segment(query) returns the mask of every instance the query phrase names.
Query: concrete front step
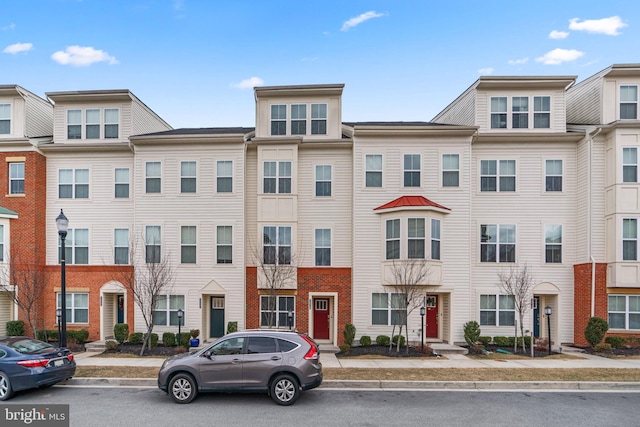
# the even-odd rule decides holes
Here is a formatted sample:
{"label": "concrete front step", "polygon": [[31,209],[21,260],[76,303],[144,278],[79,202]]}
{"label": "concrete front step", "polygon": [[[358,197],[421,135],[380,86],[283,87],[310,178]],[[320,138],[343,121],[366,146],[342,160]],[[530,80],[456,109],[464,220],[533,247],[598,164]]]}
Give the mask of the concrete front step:
{"label": "concrete front step", "polygon": [[90,352],[98,352],[98,353],[102,352],[106,350],[106,345],[105,341],[92,341],[94,342],[85,343],[85,351]]}
{"label": "concrete front step", "polygon": [[437,354],[443,355],[450,354],[460,354],[464,355],[468,353],[468,349],[454,345],[450,344],[442,343],[430,343],[429,345],[433,351]]}

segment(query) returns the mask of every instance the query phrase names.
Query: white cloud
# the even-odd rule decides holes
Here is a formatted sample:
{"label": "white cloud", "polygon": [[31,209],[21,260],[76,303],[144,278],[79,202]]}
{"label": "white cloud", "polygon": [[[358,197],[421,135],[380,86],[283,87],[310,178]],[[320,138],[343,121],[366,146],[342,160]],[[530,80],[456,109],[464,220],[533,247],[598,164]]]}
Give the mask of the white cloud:
{"label": "white cloud", "polygon": [[530,58],[526,57],[524,58],[513,60],[508,60],[508,64],[513,65],[519,65],[527,63],[529,59]]}
{"label": "white cloud", "polygon": [[541,62],[548,65],[555,65],[576,60],[584,55],[584,52],[573,49],[570,50],[557,48],[536,59],[537,62]]}
{"label": "white cloud", "polygon": [[87,66],[97,62],[107,62],[110,64],[117,64],[118,62],[116,58],[111,56],[106,52],[101,50],[97,50],[92,47],[83,47],[75,45],[76,46],[68,46],[65,51],[58,51],[51,55],[52,59],[62,65]]}
{"label": "white cloud", "polygon": [[12,23],[6,26],[1,27],[1,29],[4,31],[13,30],[15,29],[15,25],[16,24]]}
{"label": "white cloud", "polygon": [[579,18],[570,19],[569,29],[577,31],[586,31],[590,33],[593,33],[609,35],[619,35],[618,30],[628,25],[622,22],[620,16],[612,16],[612,17],[595,20],[586,20],[579,22]]}
{"label": "white cloud", "polygon": [[490,67],[486,67],[488,68],[483,68],[478,70],[478,73],[482,75],[489,75],[493,73],[494,71],[494,69]]}
{"label": "white cloud", "polygon": [[21,52],[26,52],[33,49],[33,44],[31,43],[15,43],[17,44],[10,45],[6,47],[3,51],[3,53],[7,53],[14,54]]}
{"label": "white cloud", "polygon": [[569,36],[569,32],[567,32],[554,30],[550,32],[549,37],[549,38],[554,39],[564,39],[568,37]]}
{"label": "white cloud", "polygon": [[260,86],[264,84],[264,80],[258,77],[251,77],[251,78],[243,80],[240,82],[235,84],[231,84],[231,87],[233,87],[241,89],[250,89],[256,86]]}
{"label": "white cloud", "polygon": [[341,31],[347,31],[351,28],[356,26],[370,19],[376,18],[384,16],[384,14],[373,11],[368,11],[356,17],[350,19],[344,22],[342,26]]}

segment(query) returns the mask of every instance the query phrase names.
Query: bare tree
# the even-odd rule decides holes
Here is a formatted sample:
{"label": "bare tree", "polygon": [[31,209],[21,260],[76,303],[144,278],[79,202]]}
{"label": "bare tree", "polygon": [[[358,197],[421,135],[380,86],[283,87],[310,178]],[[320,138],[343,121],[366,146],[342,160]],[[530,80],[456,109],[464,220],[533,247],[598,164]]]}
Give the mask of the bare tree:
{"label": "bare tree", "polygon": [[[524,337],[524,331],[523,320],[531,305],[532,290],[535,278],[528,268],[527,263],[521,268],[511,265],[508,273],[502,272],[498,273],[500,287],[505,294],[514,296],[514,306],[515,310],[518,314],[518,318],[522,340],[523,351],[526,351],[526,345]],[[514,352],[517,351],[518,341],[517,326],[516,328]]]}
{"label": "bare tree", "polygon": [[[392,338],[394,336],[396,323],[399,323],[399,335],[402,336],[404,326],[406,336],[407,352],[408,353],[409,336],[408,331],[408,318],[412,312],[423,304],[430,271],[429,261],[425,259],[404,259],[402,260],[394,260],[391,266],[390,272],[392,277],[388,285],[394,290],[395,298],[392,294],[391,302],[392,316],[395,314],[397,322],[393,322]],[[399,352],[400,348],[400,339],[398,339],[396,346],[396,351]]]}

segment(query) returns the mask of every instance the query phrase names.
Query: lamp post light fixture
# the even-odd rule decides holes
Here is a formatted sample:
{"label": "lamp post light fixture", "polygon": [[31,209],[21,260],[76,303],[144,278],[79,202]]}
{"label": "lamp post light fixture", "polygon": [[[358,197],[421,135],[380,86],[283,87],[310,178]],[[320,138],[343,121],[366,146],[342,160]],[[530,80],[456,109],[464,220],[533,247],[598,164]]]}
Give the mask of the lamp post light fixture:
{"label": "lamp post light fixture", "polygon": [[544,310],[546,317],[547,315],[548,323],[548,349],[548,353],[550,356],[552,351],[551,348],[551,328],[550,319],[552,312],[552,308],[548,305],[547,305]]}
{"label": "lamp post light fixture", "polygon": [[58,342],[60,345],[60,341],[61,323],[62,312],[61,308],[57,308],[56,311],[57,322],[58,332]]}
{"label": "lamp post light fixture", "polygon": [[184,314],[184,312],[180,307],[177,312],[178,322],[178,346],[182,345],[181,344],[181,327],[182,321]]}
{"label": "lamp post light fixture", "polygon": [[426,310],[425,306],[421,306],[423,307],[420,307],[420,313],[422,321],[421,322],[421,350],[424,354],[424,329],[425,325],[424,320],[426,312]]}
{"label": "lamp post light fixture", "polygon": [[65,252],[65,244],[68,228],[68,220],[62,209],[56,220],[56,224],[59,236],[61,240],[60,256],[61,272],[61,303],[60,324],[59,343],[61,347],[66,347],[66,289]]}

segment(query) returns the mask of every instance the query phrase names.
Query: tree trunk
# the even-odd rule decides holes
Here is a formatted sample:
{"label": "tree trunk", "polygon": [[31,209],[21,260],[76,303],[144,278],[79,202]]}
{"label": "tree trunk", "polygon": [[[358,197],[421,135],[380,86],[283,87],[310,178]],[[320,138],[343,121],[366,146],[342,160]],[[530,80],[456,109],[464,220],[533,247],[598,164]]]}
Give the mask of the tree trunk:
{"label": "tree trunk", "polygon": [[[146,336],[143,340],[143,344],[141,349],[140,356],[143,356],[145,348],[146,348],[147,344],[149,348],[151,347],[150,342],[151,344],[151,335],[153,328],[153,324],[152,324],[148,327],[147,331]],[[178,345],[180,345],[180,339],[178,336]]]}

